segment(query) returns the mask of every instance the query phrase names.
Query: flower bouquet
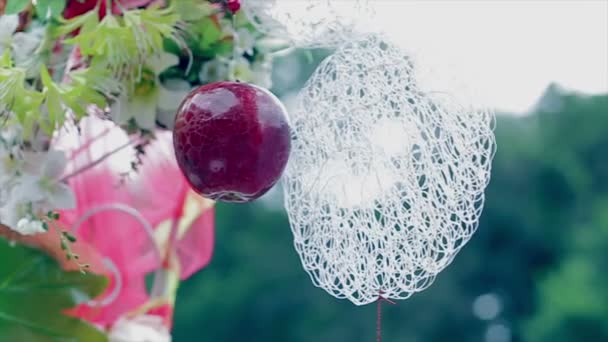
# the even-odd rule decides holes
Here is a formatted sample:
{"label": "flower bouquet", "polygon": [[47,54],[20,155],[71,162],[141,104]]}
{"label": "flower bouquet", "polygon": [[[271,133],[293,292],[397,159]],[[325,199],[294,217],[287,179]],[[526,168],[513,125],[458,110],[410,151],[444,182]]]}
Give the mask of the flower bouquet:
{"label": "flower bouquet", "polygon": [[[171,134],[179,104],[193,88],[219,81],[236,81],[271,88],[271,55],[287,46],[285,42],[265,36],[256,29],[240,9],[239,1],[67,0],[0,0],[0,236],[0,254],[12,261],[0,267],[0,340],[39,341],[71,339],[81,341],[169,341],[173,307],[178,283],[209,263],[213,248],[213,201],[196,195],[179,169],[173,150]],[[29,298],[14,298],[8,293],[25,290]]]}

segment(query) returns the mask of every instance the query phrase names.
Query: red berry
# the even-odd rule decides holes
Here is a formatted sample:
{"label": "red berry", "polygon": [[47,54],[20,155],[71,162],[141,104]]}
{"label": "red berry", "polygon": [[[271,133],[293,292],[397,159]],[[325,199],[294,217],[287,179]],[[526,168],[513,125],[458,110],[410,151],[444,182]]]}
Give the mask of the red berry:
{"label": "red berry", "polygon": [[227,6],[231,13],[235,13],[239,11],[241,6],[240,1],[241,0],[227,0]]}
{"label": "red berry", "polygon": [[277,181],[285,168],[291,148],[290,133],[286,110],[279,100],[267,90],[250,84],[231,82],[218,82],[202,86],[194,90],[183,100],[177,112],[173,138],[176,157],[180,167],[193,189],[205,197],[226,202],[247,202],[259,197],[268,191]]}

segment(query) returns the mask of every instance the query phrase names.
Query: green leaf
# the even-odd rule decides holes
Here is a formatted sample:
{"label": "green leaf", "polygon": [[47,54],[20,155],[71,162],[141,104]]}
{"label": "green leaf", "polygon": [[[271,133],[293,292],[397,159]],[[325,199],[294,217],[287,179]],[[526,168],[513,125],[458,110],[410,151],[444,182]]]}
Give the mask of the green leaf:
{"label": "green leaf", "polygon": [[200,47],[203,51],[208,49],[222,38],[222,33],[221,28],[218,22],[211,17],[206,17],[198,23],[198,32],[201,34]]}
{"label": "green leaf", "polygon": [[48,111],[48,125],[45,121],[41,122],[41,123],[47,134],[52,134],[54,130],[62,125],[64,120],[65,115],[61,99],[61,94],[57,86],[54,83],[45,65],[41,65],[40,75],[41,81],[44,86],[44,92],[46,96],[46,104]]}
{"label": "green leaf", "polygon": [[168,38],[163,38],[163,50],[167,52],[169,52],[173,54],[178,55],[181,53],[181,48],[174,39]]}
{"label": "green leaf", "polygon": [[65,118],[63,106],[62,105],[60,93],[58,92],[56,88],[49,88],[47,94],[47,105],[49,116],[48,115],[50,125],[48,133],[52,133],[56,129],[62,126]]}
{"label": "green leaf", "polygon": [[30,0],[9,0],[6,4],[5,11],[5,15],[17,14],[23,11],[27,6],[30,2]]}
{"label": "green leaf", "polygon": [[13,63],[12,62],[10,49],[5,49],[0,60],[0,68],[11,68]]}
{"label": "green leaf", "polygon": [[54,84],[46,66],[45,65],[41,65],[40,70],[40,75],[41,81],[44,86],[48,88],[54,87]]}
{"label": "green leaf", "polygon": [[40,116],[40,112],[31,110],[29,111],[24,111],[21,118],[19,120],[23,128],[23,139],[28,141],[31,137],[33,131],[34,125],[38,120]]}
{"label": "green leaf", "polygon": [[232,38],[228,37],[221,40],[216,43],[212,46],[211,51],[212,55],[209,57],[222,56],[227,56],[232,54],[233,52],[234,46],[234,42]]}
{"label": "green leaf", "polygon": [[59,17],[62,13],[65,7],[66,1],[64,0],[37,0],[35,5],[36,13],[38,17],[44,19],[48,19],[56,17]]}
{"label": "green leaf", "polygon": [[249,21],[248,17],[245,15],[244,11],[240,11],[233,15],[234,19],[234,25],[238,28],[242,27],[253,28],[253,27]]}
{"label": "green leaf", "polygon": [[90,11],[81,15],[67,20],[62,17],[57,18],[57,20],[51,22],[51,36],[54,38],[58,38],[69,33],[74,31],[79,28],[81,33],[90,31],[90,27],[94,27],[99,23],[98,17],[98,13],[95,11]]}
{"label": "green leaf", "polygon": [[107,282],[104,277],[91,274],[84,275],[78,272],[64,272],[55,261],[40,251],[25,247],[21,245],[11,246],[3,237],[0,241],[0,256],[5,262],[0,263],[0,341],[26,341],[30,342],[73,341],[101,342],[107,341],[107,337],[98,329],[76,318],[70,317],[63,314],[65,310],[87,301],[99,294],[105,289]]}
{"label": "green leaf", "polygon": [[172,3],[172,5],[175,9],[175,11],[183,21],[197,21],[212,14],[218,10],[209,2],[196,2],[189,0],[177,0]]}
{"label": "green leaf", "polygon": [[71,89],[68,90],[63,98],[66,105],[76,114],[76,118],[80,119],[86,115],[86,106],[93,104],[100,108],[105,108],[107,105],[107,101],[103,94],[119,93],[119,86],[106,70],[102,69],[97,65],[93,64],[88,68],[75,71],[69,74],[72,80]]}

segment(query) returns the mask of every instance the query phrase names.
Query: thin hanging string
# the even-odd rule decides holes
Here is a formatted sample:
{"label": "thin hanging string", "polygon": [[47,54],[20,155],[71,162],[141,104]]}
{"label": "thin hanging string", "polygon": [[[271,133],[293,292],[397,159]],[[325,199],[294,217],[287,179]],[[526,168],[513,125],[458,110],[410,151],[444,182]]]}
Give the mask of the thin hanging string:
{"label": "thin hanging string", "polygon": [[377,311],[376,332],[376,341],[378,342],[382,342],[382,334],[381,330],[382,318],[382,299],[380,296],[377,301]]}
{"label": "thin hanging string", "polygon": [[376,341],[378,342],[382,342],[382,302],[386,301],[387,302],[391,304],[395,304],[396,303],[382,296],[382,292],[378,295],[377,304],[377,310],[376,331]]}

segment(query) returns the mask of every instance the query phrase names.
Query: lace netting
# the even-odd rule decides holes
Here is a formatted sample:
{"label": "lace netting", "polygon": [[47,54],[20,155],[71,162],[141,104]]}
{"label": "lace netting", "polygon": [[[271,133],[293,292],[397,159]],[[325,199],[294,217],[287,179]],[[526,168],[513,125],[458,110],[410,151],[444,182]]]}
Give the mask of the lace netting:
{"label": "lace netting", "polygon": [[313,283],[338,298],[346,298],[359,306],[376,301],[381,293],[383,298],[404,299],[428,287],[440,271],[447,266],[476,230],[484,199],[483,191],[489,181],[491,162],[495,149],[493,131],[494,117],[490,111],[475,109],[445,92],[429,89],[419,81],[422,74],[413,59],[381,36],[370,35],[345,44],[319,66],[300,94],[297,106],[291,117],[294,137],[291,157],[284,178],[285,200],[296,248],[305,269],[311,276]]}

